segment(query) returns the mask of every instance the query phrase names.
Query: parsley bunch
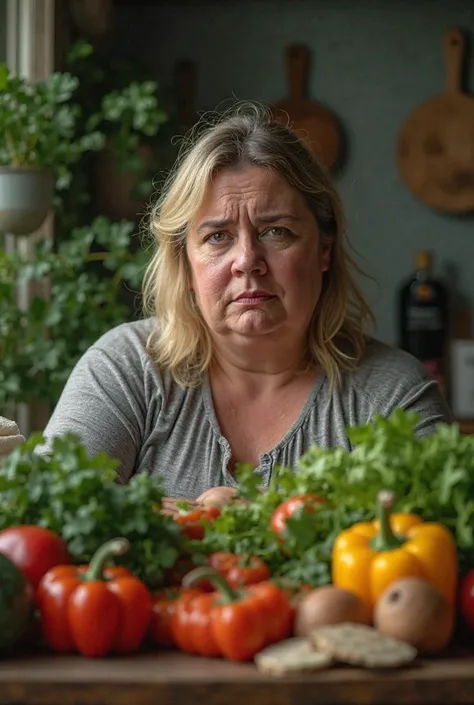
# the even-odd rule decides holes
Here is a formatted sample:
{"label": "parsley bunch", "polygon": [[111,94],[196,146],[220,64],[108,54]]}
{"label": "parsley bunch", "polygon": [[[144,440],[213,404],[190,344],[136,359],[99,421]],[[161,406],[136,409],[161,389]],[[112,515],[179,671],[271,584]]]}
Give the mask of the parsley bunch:
{"label": "parsley bunch", "polygon": [[[331,581],[331,552],[334,541],[339,532],[358,521],[372,520],[375,515],[377,496],[381,489],[393,490],[397,498],[396,511],[418,513],[424,520],[443,523],[452,531],[457,545],[461,566],[474,566],[474,436],[461,435],[458,425],[439,424],[435,433],[419,437],[415,431],[419,416],[397,408],[387,419],[377,415],[367,424],[347,429],[347,435],[354,449],[312,447],[301,458],[295,471],[288,468],[275,468],[269,489],[262,493],[258,489],[259,477],[247,466],[242,466],[238,471],[239,494],[248,504],[233,503],[222,511],[221,516],[206,528],[206,535],[202,545],[207,551],[224,550],[258,555],[269,563],[275,576],[283,576],[290,581],[321,585]],[[287,521],[284,549],[270,527],[271,516],[278,504],[292,495],[316,493],[324,498],[324,504],[316,506],[311,513],[300,511]]]}
{"label": "parsley bunch", "polygon": [[116,476],[117,461],[102,453],[91,459],[77,435],[69,434],[54,439],[51,454],[42,455],[34,451],[44,442],[43,434],[34,434],[0,464],[0,529],[22,524],[36,524],[54,531],[64,539],[75,563],[87,563],[100,545],[111,538],[123,536],[131,543],[130,551],[117,561],[129,568],[151,587],[159,585],[167,568],[171,567],[182,550],[182,539],[179,527],[173,519],[164,516],[158,511],[164,494],[159,479],[142,474],[134,476],[127,485],[119,484]]}

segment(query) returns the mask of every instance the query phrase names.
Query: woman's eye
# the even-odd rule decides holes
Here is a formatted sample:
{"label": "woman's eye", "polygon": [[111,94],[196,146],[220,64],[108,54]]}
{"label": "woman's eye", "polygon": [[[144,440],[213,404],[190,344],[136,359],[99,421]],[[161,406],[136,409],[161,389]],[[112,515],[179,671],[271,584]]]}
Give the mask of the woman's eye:
{"label": "woman's eye", "polygon": [[264,235],[268,235],[276,237],[287,237],[291,235],[291,232],[287,229],[288,228],[275,226],[270,228],[265,231]]}
{"label": "woman's eye", "polygon": [[215,232],[217,233],[213,233],[206,238],[206,241],[211,243],[212,244],[219,244],[223,242],[224,242],[227,237],[226,233],[220,232]]}

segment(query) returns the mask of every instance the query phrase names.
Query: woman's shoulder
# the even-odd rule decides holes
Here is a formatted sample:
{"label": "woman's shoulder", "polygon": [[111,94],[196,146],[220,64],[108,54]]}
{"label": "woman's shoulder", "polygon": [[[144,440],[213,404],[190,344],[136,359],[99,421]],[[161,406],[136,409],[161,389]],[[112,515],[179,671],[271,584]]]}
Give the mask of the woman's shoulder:
{"label": "woman's shoulder", "polygon": [[111,378],[136,379],[145,377],[151,374],[155,377],[160,375],[154,367],[151,357],[147,349],[147,342],[150,335],[154,330],[155,324],[154,319],[149,318],[135,321],[121,323],[103,333],[84,353],[78,361],[77,371],[93,369],[102,370]]}
{"label": "woman's shoulder", "polygon": [[367,337],[365,351],[357,367],[349,375],[349,383],[361,393],[370,397],[374,400],[401,399],[417,386],[429,384],[434,384],[434,380],[421,362],[412,355],[401,349],[383,342],[375,338]]}
{"label": "woman's shoulder", "polygon": [[90,348],[95,349],[119,353],[125,353],[133,351],[140,353],[146,351],[147,341],[150,335],[155,330],[155,322],[153,318],[147,318],[119,324],[102,334]]}

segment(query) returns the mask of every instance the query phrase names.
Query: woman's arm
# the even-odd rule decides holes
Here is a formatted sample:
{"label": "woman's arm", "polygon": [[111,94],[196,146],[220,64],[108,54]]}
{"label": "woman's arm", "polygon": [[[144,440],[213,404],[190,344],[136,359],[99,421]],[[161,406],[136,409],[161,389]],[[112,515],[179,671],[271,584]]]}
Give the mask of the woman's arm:
{"label": "woman's arm", "polygon": [[145,415],[146,414],[142,368],[120,350],[115,351],[97,346],[92,346],[77,363],[68,380],[45,431],[47,442],[40,452],[50,451],[52,437],[72,431],[80,436],[91,457],[102,450],[121,462],[117,474],[126,483],[134,472],[137,457],[142,444]]}

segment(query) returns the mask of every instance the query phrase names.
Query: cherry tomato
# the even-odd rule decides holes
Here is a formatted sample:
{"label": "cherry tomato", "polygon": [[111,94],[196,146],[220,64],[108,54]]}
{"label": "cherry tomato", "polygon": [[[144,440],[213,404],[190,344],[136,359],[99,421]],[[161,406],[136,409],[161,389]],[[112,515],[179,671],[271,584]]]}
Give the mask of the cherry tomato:
{"label": "cherry tomato", "polygon": [[285,532],[287,519],[291,517],[303,507],[306,512],[314,512],[314,505],[323,503],[324,501],[321,497],[315,494],[304,494],[302,495],[296,495],[289,498],[276,507],[271,518],[271,527],[274,532],[281,535]]}

